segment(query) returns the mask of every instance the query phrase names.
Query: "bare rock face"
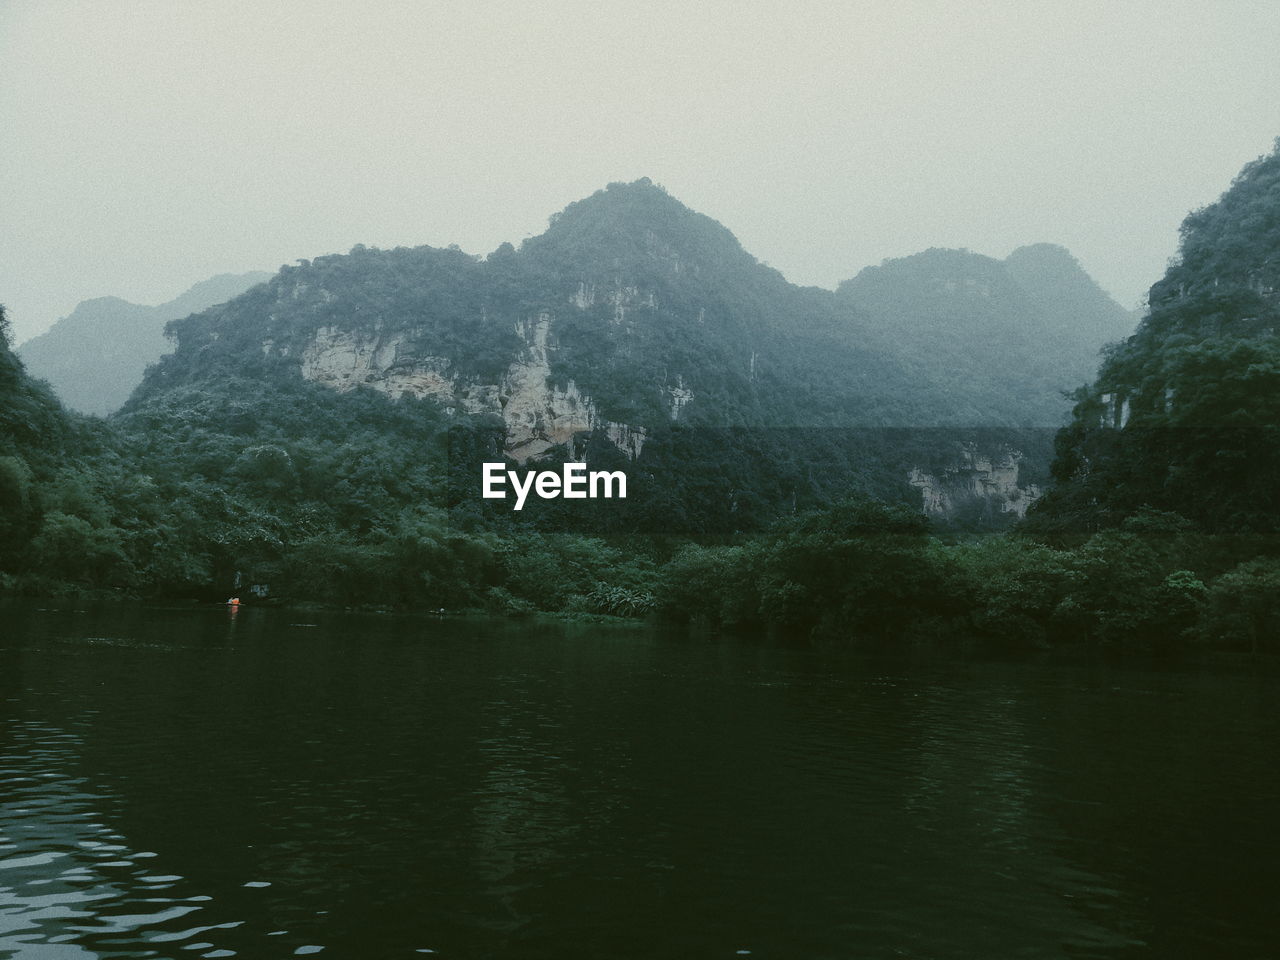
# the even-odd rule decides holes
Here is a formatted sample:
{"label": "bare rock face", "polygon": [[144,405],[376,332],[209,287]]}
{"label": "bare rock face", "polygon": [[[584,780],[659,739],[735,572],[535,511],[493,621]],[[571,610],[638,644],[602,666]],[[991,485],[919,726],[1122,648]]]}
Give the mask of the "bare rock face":
{"label": "bare rock face", "polygon": [[359,386],[367,385],[395,397],[408,393],[416,397],[433,396],[441,398],[452,395],[453,387],[447,372],[448,361],[443,358],[410,358],[403,355],[404,334],[384,335],[379,327],[373,331],[343,331],[333,326],[324,326],[317,329],[301,355],[301,367],[304,378],[318,382],[340,392],[347,392]]}
{"label": "bare rock face", "polygon": [[927,515],[940,518],[951,518],[966,502],[983,501],[1000,512],[1023,518],[1029,508],[1044,492],[1037,484],[1019,485],[1019,465],[1023,455],[1017,451],[1010,451],[995,457],[978,451],[974,445],[966,443],[962,447],[958,461],[936,475],[914,467],[908,474],[908,484],[921,490],[923,512]]}
{"label": "bare rock face", "polygon": [[686,386],[682,375],[677,377],[676,385],[666,387],[669,404],[670,418],[674,421],[679,419],[680,413],[694,397],[693,391]]}
{"label": "bare rock face", "polygon": [[507,453],[520,462],[540,456],[556,445],[571,443],[576,434],[588,432],[603,424],[591,399],[580,391],[571,379],[563,388],[552,385],[548,346],[552,317],[545,310],[535,318],[521,322],[516,328],[527,344],[523,354],[510,365],[501,385],[500,413],[507,426]]}
{"label": "bare rock face", "polygon": [[[501,417],[507,426],[506,453],[520,463],[544,455],[555,446],[571,443],[577,435],[600,429],[622,452],[633,458],[639,455],[647,436],[645,428],[609,421],[601,417],[593,401],[570,380],[563,388],[551,382],[549,340],[554,317],[546,310],[534,317],[521,319],[515,329],[526,345],[497,383],[486,383],[457,374],[446,357],[414,355],[404,332],[385,333],[379,323],[366,330],[344,331],[332,326],[320,327],[301,353],[301,375],[343,393],[364,385],[395,398],[407,394],[417,398],[436,398],[451,412],[460,409],[469,414],[491,414]],[[673,397],[673,418],[679,413]]]}

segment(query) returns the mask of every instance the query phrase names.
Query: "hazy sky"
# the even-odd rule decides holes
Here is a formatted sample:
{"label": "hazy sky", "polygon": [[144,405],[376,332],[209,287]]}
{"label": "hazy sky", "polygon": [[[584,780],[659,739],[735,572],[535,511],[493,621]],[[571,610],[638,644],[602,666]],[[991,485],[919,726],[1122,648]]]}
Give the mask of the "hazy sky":
{"label": "hazy sky", "polygon": [[213,273],[265,269],[355,245],[457,244],[476,254],[542,231],[550,214],[611,181],[650,177],[688,205],[725,223],[750,251],[798,283],[832,286],[867,265],[932,246],[962,246],[1001,257],[1020,244],[1061,242],[1127,307],[1163,272],[1184,213],[1217,197],[1244,163],[1269,150],[1280,129],[1280,1],[1166,0],[739,2],[390,2],[386,0],[0,0],[0,301],[8,304],[18,340],[34,335],[85,298],[109,294],[144,303],[163,302]]}

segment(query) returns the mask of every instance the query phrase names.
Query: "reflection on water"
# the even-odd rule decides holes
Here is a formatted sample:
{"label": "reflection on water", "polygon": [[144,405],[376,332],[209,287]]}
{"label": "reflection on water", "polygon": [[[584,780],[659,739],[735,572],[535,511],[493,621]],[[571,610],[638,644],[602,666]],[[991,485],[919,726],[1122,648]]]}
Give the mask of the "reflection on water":
{"label": "reflection on water", "polygon": [[603,628],[352,616],[132,608],[43,612],[13,607],[0,653],[0,955],[30,960],[101,957],[787,957],[1131,957],[1280,955],[1274,863],[1280,853],[1274,680],[1057,665],[865,660],[800,649]]}

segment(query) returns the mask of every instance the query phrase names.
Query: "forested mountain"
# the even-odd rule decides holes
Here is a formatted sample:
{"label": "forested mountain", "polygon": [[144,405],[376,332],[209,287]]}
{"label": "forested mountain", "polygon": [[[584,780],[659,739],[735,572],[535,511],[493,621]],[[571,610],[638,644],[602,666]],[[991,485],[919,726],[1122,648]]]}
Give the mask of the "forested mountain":
{"label": "forested mountain", "polygon": [[[893,332],[903,316],[903,283],[886,300],[858,294],[874,285],[853,280],[838,293],[795,286],[745,252],[727,228],[687,208],[649,181],[611,185],[554,216],[548,231],[516,248],[506,244],[482,260],[455,249],[366,249],[300,262],[238,298],[170,325],[180,347],[152,371],[126,410],[125,423],[171,405],[179,394],[200,399],[232,390],[227,383],[252,380],[259,389],[295,391],[308,382],[346,393],[362,386],[392,398],[433,399],[460,424],[491,422],[505,432],[504,450],[514,460],[583,453],[634,460],[639,485],[632,519],[684,516],[705,529],[735,529],[856,490],[919,505],[923,487],[927,504],[942,512],[961,491],[993,492],[997,512],[1021,513],[1020,459],[1035,472],[1047,466],[1048,436],[1025,428],[1053,426],[1062,405],[1055,392],[1076,385],[1062,370],[1079,369],[1105,339],[1100,305],[1075,295],[1088,278],[1061,278],[1029,256],[1024,274],[1039,278],[1038,299],[1003,274],[1000,263],[955,252],[930,252],[924,259],[960,261],[948,275],[964,292],[936,290],[936,271],[905,285],[913,322],[947,329],[945,350]],[[999,294],[955,315],[938,312],[963,303],[973,265],[998,272]],[[1085,303],[1087,333],[1072,334],[1068,306],[1054,311],[1041,303]],[[1004,363],[1014,341],[1040,365]],[[1048,351],[1045,342],[1070,342],[1074,367],[1060,362],[1069,347]],[[889,264],[869,274],[891,275]]]}
{"label": "forested mountain", "polygon": [[935,249],[867,268],[839,287],[837,297],[854,310],[882,347],[904,358],[916,383],[927,384],[947,397],[960,421],[1055,428],[1063,423],[1071,406],[1065,395],[1093,377],[1100,347],[1131,332],[1131,317],[1095,284],[1066,250],[1048,243],[1016,249],[1004,262],[964,250]]}
{"label": "forested mountain", "polygon": [[1092,352],[1087,372],[1090,378],[1097,371],[1097,342],[1109,343],[1130,335],[1137,323],[1134,313],[1122,307],[1093,280],[1068,250],[1056,244],[1039,243],[1016,248],[1003,262],[1006,272],[1027,294],[1045,318],[1045,333]]}
{"label": "forested mountain", "polygon": [[1247,165],[1218,201],[1189,215],[1182,224],[1179,254],[1149,293],[1149,310],[1135,333],[1109,351],[1094,382],[1078,391],[1071,423],[1057,435],[1053,488],[1032,511],[1019,533],[1057,550],[1068,563],[1054,576],[1034,575],[1041,584],[1058,581],[1035,617],[1039,623],[1070,623],[1093,636],[1154,647],[1185,636],[1255,652],[1275,649],[1280,625],[1280,373],[1280,143],[1274,152]]}
{"label": "forested mountain", "polygon": [[[506,244],[483,260],[449,249],[355,250],[286,268],[262,290],[172,326],[181,346],[141,391],[143,399],[175,382],[198,380],[228,369],[296,375],[346,391],[362,384],[392,396],[432,396],[463,411],[501,415],[512,432],[512,452],[528,455],[598,425],[652,431],[668,421],[714,425],[801,424],[920,425],[935,421],[939,412],[900,388],[906,375],[890,355],[835,343],[844,321],[829,293],[797,288],[747,254],[725,228],[687,209],[651,183],[615,184],[555,216],[548,232],[515,249]],[[837,377],[815,396],[811,376],[796,376],[803,361]]]}
{"label": "forested mountain", "polygon": [[46,385],[35,380],[28,375],[21,360],[11,349],[9,324],[4,308],[0,304],[0,444],[4,453],[11,454],[22,448],[46,443],[55,444],[65,431],[65,418],[57,400]]}
{"label": "forested mountain", "polygon": [[80,412],[105,416],[121,406],[141,380],[145,368],[173,348],[164,336],[164,324],[229,299],[272,276],[264,271],[241,274],[222,274],[198,283],[170,302],[156,306],[144,306],[113,297],[103,297],[81,302],[70,315],[57,321],[48,331],[23,343],[17,351],[32,376],[48,381],[65,406]]}
{"label": "forested mountain", "polygon": [[[774,528],[740,546],[686,549],[668,565],[666,602],[690,616],[708,616],[722,623],[777,623],[847,635],[851,622],[894,623],[897,634],[943,620],[1009,643],[1090,643],[1153,652],[1203,645],[1252,654],[1280,652],[1280,281],[1280,141],[1275,152],[1248,165],[1219,201],[1186,217],[1178,258],[1150,292],[1149,309],[1136,332],[1108,350],[1094,382],[1078,390],[1070,424],[1057,434],[1054,484],[1013,533],[949,545],[912,545],[907,518],[873,513],[864,505],[834,507]],[[972,338],[997,337],[1001,311],[962,309],[975,303],[1004,302],[1006,322],[1026,309],[1006,281],[1013,280],[1047,314],[1092,316],[1100,333],[1122,321],[1051,247],[1018,250],[1004,265],[957,251],[933,251],[865,273],[844,289],[902,319],[897,328],[927,364],[930,343],[954,358]],[[1035,336],[992,348],[993,363],[1031,362]],[[960,305],[944,310],[948,295],[964,293]],[[929,584],[928,590],[911,589],[913,574]]]}
{"label": "forested mountain", "polygon": [[[123,410],[106,421],[69,414],[5,346],[0,356],[0,588],[38,594],[103,590],[127,595],[280,598],[494,610],[666,615],[842,636],[974,633],[1009,643],[1047,643],[1084,637],[1151,650],[1185,637],[1258,650],[1275,624],[1280,572],[1275,556],[1278,363],[1276,351],[1277,157],[1252,164],[1219,203],[1187,218],[1181,259],[1152,291],[1150,311],[1136,334],[1110,350],[1097,382],[1079,391],[1072,424],[1058,435],[1057,487],[1012,535],[945,543],[933,538],[921,509],[970,531],[1008,525],[1039,493],[1060,401],[1053,397],[1128,320],[1062,249],[1039,244],[1000,260],[938,249],[866,270],[834,292],[794,286],[744,252],[728,231],[645,182],[617,184],[567,208],[541,236],[477,259],[454,249],[365,249],[298,263],[228,301],[169,323],[178,349],[152,367]],[[544,502],[520,514],[478,496],[480,462],[505,458],[516,463],[581,458],[629,473],[628,501]]]}
{"label": "forested mountain", "polygon": [[0,588],[6,584],[5,572],[17,572],[30,558],[30,546],[38,540],[49,555],[67,559],[65,570],[77,574],[86,563],[102,573],[104,568],[98,566],[94,532],[86,521],[69,517],[61,508],[65,501],[80,499],[86,488],[77,480],[91,472],[82,458],[104,453],[94,429],[65,412],[46,383],[29,377],[19,357],[11,350],[9,326],[3,309],[0,305]]}
{"label": "forested mountain", "polygon": [[1188,216],[1182,225],[1179,255],[1149,294],[1149,310],[1135,334],[1111,350],[1093,383],[1079,393],[1071,425],[1059,436],[1054,472],[1059,485],[1036,519],[1038,529],[1093,529],[1115,525],[1144,506],[1175,512],[1207,531],[1269,533],[1280,531],[1277,485],[1280,480],[1280,194],[1280,151],[1248,164],[1220,200]]}

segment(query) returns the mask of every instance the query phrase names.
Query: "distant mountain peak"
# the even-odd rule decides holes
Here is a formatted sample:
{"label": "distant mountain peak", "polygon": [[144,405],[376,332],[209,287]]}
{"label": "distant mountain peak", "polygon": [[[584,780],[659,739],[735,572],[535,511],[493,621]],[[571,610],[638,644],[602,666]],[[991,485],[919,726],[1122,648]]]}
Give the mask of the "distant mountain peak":
{"label": "distant mountain peak", "polygon": [[691,266],[745,269],[759,266],[758,261],[745,251],[734,235],[719,222],[688,207],[646,176],[632,182],[613,182],[589,196],[572,203],[550,218],[549,228],[542,235],[526,240],[521,249],[535,257],[570,258],[581,264],[607,268],[657,260],[671,262],[682,261]]}
{"label": "distant mountain peak", "polygon": [[165,323],[221,303],[272,277],[269,273],[255,272],[236,275],[224,273],[200,282],[168,303],[152,306],[141,305],[111,295],[82,301],[72,312],[43,333],[23,343],[18,351],[31,375],[48,381],[65,405],[80,412],[105,415],[118,408],[142,378],[145,367],[172,348],[163,335]]}
{"label": "distant mountain peak", "polygon": [[561,211],[551,216],[548,232],[586,226],[604,220],[613,221],[615,226],[624,227],[639,225],[662,225],[692,216],[698,216],[663,188],[645,177],[631,182],[613,182],[586,197],[570,203]]}
{"label": "distant mountain peak", "polygon": [[1067,411],[1061,392],[1072,389],[1093,375],[1098,347],[1129,332],[1133,319],[1093,282],[1066,248],[1046,243],[1020,248],[1003,261],[965,249],[934,248],[866,268],[840,286],[836,295],[859,312],[866,322],[896,347],[914,355],[920,364],[933,364],[938,357],[950,354],[954,368],[995,373],[1002,389],[1024,396],[1027,410],[1034,402],[1040,422],[1050,422]]}
{"label": "distant mountain peak", "polygon": [[1009,254],[1005,261],[1027,257],[1041,259],[1046,262],[1055,260],[1079,266],[1078,261],[1064,245],[1050,242],[1036,242],[1036,243],[1021,245]]}
{"label": "distant mountain peak", "polygon": [[917,253],[901,257],[884,259],[878,266],[866,267],[858,274],[870,276],[878,272],[889,274],[918,274],[924,272],[944,273],[949,275],[988,274],[1000,271],[1000,261],[964,248],[931,247]]}
{"label": "distant mountain peak", "polygon": [[1070,251],[1061,245],[1049,243],[1037,243],[1016,248],[1005,260],[1004,266],[1011,278],[1051,314],[1056,314],[1062,325],[1083,326],[1107,340],[1119,339],[1133,331],[1133,317],[1099,286]]}
{"label": "distant mountain peak", "polygon": [[1045,242],[1019,246],[1009,254],[1003,262],[1015,276],[1022,277],[1035,273],[1043,277],[1054,277],[1061,280],[1097,286],[1075,256],[1063,245]]}
{"label": "distant mountain peak", "polygon": [[938,299],[954,300],[956,296],[979,295],[983,297],[1021,297],[1022,293],[1009,279],[1002,262],[964,248],[946,248],[934,247],[905,257],[885,259],[879,265],[865,267],[854,277],[839,284],[838,295],[856,301],[887,296],[895,301],[904,296],[917,301],[920,308],[932,313],[936,312]]}
{"label": "distant mountain peak", "polygon": [[[119,297],[113,296],[100,296],[79,302],[66,317],[57,322],[73,326],[80,324],[97,324],[106,319],[133,315],[140,310],[150,309]],[[26,341],[30,343],[46,335],[48,330]]]}

